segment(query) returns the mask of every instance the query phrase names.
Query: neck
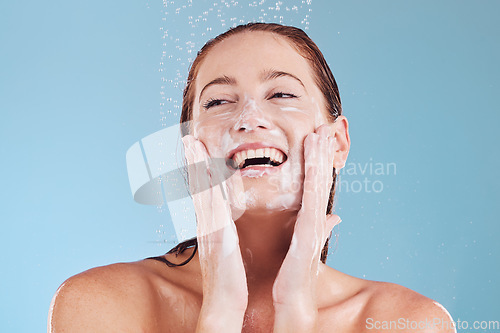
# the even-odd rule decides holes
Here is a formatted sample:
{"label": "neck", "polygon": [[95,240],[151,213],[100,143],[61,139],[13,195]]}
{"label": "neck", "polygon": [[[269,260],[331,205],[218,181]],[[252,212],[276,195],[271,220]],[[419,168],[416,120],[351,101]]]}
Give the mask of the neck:
{"label": "neck", "polygon": [[266,281],[272,285],[284,259],[288,251],[292,237],[297,216],[297,211],[282,211],[278,212],[271,212],[257,213],[247,212],[236,221],[240,247],[243,261],[246,269],[247,281],[250,290],[252,284],[261,285],[266,284]]}

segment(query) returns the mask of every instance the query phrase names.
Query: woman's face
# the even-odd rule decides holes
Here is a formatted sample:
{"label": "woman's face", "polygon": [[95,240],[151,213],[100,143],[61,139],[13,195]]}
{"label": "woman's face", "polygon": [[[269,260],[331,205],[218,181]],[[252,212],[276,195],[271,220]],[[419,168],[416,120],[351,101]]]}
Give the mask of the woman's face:
{"label": "woman's face", "polygon": [[236,193],[231,198],[231,206],[243,208],[248,212],[295,210],[300,208],[304,170],[303,147],[305,137],[327,121],[324,98],[314,81],[311,69],[307,61],[283,38],[267,32],[246,32],[230,37],[216,45],[207,55],[200,67],[195,82],[195,97],[193,105],[193,121],[192,128],[194,136],[205,144],[210,156],[214,158],[225,158],[235,174],[230,178],[242,179],[238,182],[228,182],[230,193]]}

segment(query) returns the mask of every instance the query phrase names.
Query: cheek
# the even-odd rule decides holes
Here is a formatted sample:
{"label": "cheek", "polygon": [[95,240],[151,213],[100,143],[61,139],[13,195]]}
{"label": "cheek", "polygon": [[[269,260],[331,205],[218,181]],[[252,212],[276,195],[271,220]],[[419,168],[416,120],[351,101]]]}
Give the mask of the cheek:
{"label": "cheek", "polygon": [[195,121],[193,125],[194,131],[194,137],[201,141],[206,147],[211,157],[224,157],[227,152],[237,147],[237,143],[232,139],[229,133],[229,126],[221,126],[221,124],[229,124],[228,118],[224,121],[219,119],[217,119]]}
{"label": "cheek", "polygon": [[328,118],[327,111],[325,110],[320,106],[321,104],[318,100],[313,97],[311,97],[311,101],[312,107],[314,110],[314,127],[317,128],[324,124],[328,122]]}
{"label": "cheek", "polygon": [[326,113],[324,109],[315,97],[311,96],[312,97],[305,97],[303,101],[293,106],[280,106],[279,111],[283,120],[293,131],[306,133],[304,134],[302,139],[304,139],[306,135],[313,132],[317,128],[328,121]]}

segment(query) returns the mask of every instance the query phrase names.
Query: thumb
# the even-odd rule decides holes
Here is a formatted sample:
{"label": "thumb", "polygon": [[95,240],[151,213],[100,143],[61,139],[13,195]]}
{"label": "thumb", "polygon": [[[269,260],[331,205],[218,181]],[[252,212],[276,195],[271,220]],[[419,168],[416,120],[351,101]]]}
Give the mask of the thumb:
{"label": "thumb", "polygon": [[330,234],[333,228],[337,225],[342,221],[340,217],[338,215],[334,214],[329,214],[331,215],[327,215],[326,222],[326,236],[327,238]]}

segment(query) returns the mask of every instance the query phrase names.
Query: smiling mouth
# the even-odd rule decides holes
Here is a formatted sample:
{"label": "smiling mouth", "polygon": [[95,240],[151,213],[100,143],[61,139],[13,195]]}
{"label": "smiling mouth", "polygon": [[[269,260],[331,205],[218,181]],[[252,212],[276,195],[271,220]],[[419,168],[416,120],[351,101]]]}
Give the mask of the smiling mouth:
{"label": "smiling mouth", "polygon": [[228,164],[231,168],[236,169],[243,169],[256,166],[263,167],[276,167],[284,163],[287,159],[287,155],[275,148],[265,147],[267,148],[249,149],[240,151],[236,153],[228,160]]}

